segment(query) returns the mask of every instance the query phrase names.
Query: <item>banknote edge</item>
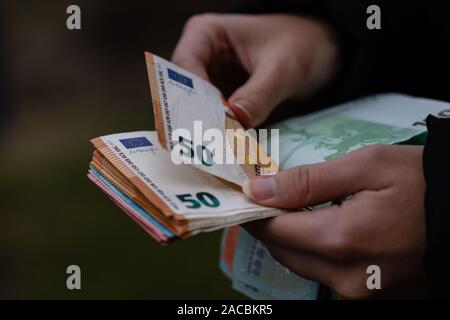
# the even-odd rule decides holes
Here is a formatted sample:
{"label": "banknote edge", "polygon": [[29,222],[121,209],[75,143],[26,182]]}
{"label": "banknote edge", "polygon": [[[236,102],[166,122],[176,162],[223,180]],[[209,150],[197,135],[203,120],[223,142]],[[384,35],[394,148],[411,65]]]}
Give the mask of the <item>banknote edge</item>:
{"label": "banknote edge", "polygon": [[152,106],[154,115],[154,120],[159,142],[164,149],[168,148],[166,137],[166,132],[163,119],[159,95],[158,84],[156,74],[154,56],[151,52],[145,52],[145,57],[147,68],[148,77],[152,102]]}

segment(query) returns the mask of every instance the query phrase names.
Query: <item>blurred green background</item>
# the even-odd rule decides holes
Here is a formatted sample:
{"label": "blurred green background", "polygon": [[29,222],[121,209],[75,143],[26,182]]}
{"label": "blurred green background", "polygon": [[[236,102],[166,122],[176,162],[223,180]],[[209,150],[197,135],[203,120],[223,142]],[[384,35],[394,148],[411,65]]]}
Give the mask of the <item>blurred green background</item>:
{"label": "blurred green background", "polygon": [[[166,247],[159,245],[118,208],[86,178],[86,174],[92,151],[89,139],[101,135],[120,132],[154,129],[150,96],[143,51],[148,50],[169,59],[187,17],[195,13],[209,11],[226,11],[233,2],[200,0],[192,1],[8,1],[3,2],[2,24],[3,40],[0,44],[6,70],[3,77],[10,88],[6,93],[12,106],[10,114],[4,118],[0,141],[0,298],[210,298],[241,298],[218,268],[220,232],[205,234]],[[80,5],[82,12],[82,31],[66,30],[66,8],[71,4]],[[82,290],[69,291],[66,287],[66,267],[72,264],[80,265],[82,272]]]}

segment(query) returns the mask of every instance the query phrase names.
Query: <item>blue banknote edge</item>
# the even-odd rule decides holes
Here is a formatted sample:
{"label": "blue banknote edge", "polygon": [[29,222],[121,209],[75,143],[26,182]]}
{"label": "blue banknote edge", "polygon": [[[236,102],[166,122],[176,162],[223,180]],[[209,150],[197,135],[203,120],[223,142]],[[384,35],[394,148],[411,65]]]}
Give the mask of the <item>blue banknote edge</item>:
{"label": "blue banknote edge", "polygon": [[121,191],[116,187],[109,181],[98,171],[94,167],[90,166],[89,172],[101,181],[107,188],[124,201],[136,210],[137,213],[147,220],[154,226],[159,230],[165,234],[168,238],[172,238],[176,235],[168,229],[158,221],[149,214],[138,204]]}

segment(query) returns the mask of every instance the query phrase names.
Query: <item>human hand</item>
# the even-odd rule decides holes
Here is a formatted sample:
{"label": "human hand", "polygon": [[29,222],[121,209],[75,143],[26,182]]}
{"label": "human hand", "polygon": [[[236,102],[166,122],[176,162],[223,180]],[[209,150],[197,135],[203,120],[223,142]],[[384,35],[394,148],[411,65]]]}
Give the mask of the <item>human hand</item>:
{"label": "human hand", "polygon": [[335,72],[337,63],[337,48],[332,38],[331,32],[325,24],[311,18],[291,15],[244,15],[222,14],[204,14],[189,18],[172,58],[173,62],[207,80],[211,72],[235,75],[233,66],[237,63],[248,75],[248,80],[234,91],[228,99],[230,106],[244,127],[254,127],[261,123],[280,102],[291,97],[305,98],[313,94],[330,80]]}
{"label": "human hand", "polygon": [[422,167],[422,146],[387,146],[381,145],[366,147],[350,153],[340,158],[324,163],[302,166],[281,172],[274,176],[259,177],[250,181],[244,188],[245,193],[257,203],[268,206],[284,208],[300,208],[352,196],[340,206],[335,205],[310,212],[299,212],[286,214],[275,218],[252,222],[244,226],[251,234],[266,244],[268,249],[275,259],[299,275],[319,281],[332,288],[343,297],[352,298],[367,298],[372,292],[366,287],[366,281],[369,276],[366,272],[369,265],[378,265],[381,270],[381,289],[388,289],[420,277],[422,273],[422,261],[425,248],[425,227],[424,200],[425,184]]}

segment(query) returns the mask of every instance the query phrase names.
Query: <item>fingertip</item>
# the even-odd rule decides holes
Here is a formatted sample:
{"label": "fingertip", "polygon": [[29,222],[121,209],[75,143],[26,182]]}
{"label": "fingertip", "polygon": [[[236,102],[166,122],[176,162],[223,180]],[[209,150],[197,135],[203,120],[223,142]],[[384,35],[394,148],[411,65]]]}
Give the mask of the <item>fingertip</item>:
{"label": "fingertip", "polygon": [[232,111],[235,115],[238,120],[245,129],[251,128],[253,120],[252,117],[248,111],[238,102],[229,102],[227,105]]}
{"label": "fingertip", "polygon": [[244,183],[242,188],[245,195],[249,198],[257,202],[265,202],[274,198],[276,194],[276,187],[275,182],[272,176],[261,176],[251,180],[247,179]]}

